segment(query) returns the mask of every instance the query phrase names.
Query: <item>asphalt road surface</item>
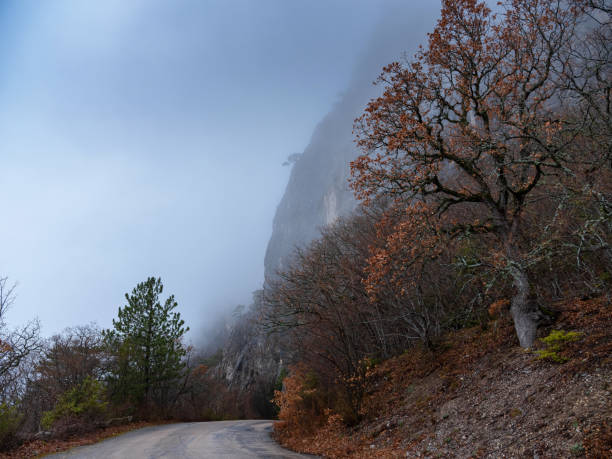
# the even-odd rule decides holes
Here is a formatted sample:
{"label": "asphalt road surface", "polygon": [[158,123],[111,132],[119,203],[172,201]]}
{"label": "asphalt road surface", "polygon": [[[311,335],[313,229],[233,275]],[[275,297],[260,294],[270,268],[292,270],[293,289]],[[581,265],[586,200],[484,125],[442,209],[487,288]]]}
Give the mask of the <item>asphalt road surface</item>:
{"label": "asphalt road surface", "polygon": [[281,447],[270,438],[272,421],[253,420],[251,421],[231,421],[184,423],[149,427],[136,430],[103,441],[97,444],[75,448],[67,452],[49,456],[55,458],[102,458],[106,459],[177,458],[221,458],[225,459],[268,458],[310,458],[314,457],[295,453]]}

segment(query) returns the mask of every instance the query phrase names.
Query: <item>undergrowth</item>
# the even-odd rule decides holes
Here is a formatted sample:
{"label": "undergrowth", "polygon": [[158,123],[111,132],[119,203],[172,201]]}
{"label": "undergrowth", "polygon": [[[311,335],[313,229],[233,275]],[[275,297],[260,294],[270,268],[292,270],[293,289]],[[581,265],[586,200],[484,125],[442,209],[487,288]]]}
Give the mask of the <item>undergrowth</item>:
{"label": "undergrowth", "polygon": [[583,333],[570,331],[568,332],[561,330],[552,330],[549,335],[540,340],[546,345],[546,348],[535,351],[539,359],[551,361],[557,363],[563,363],[568,362],[569,358],[560,354],[566,347],[568,343],[574,342],[582,338]]}

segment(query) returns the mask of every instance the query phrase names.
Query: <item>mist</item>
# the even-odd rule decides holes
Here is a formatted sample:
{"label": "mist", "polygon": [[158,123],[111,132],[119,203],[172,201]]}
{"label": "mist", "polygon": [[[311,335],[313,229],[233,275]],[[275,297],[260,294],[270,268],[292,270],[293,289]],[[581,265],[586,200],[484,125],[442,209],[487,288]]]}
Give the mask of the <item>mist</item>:
{"label": "mist", "polygon": [[[2,224],[0,228],[0,274],[18,283],[17,298],[7,318],[17,325],[38,316],[45,336],[69,326],[92,322],[108,328],[127,292],[149,276],[161,277],[167,294],[175,295],[192,340],[198,341],[238,304],[247,304],[264,279],[264,256],[272,231],[272,220],[292,170],[281,165],[289,155],[307,149],[316,126],[330,112],[343,105],[342,120],[350,120],[374,92],[371,84],[384,64],[416,46],[414,35],[424,37],[420,30],[404,30],[419,24],[428,31],[439,9],[439,2],[360,1],[288,2],[283,0],[253,1],[124,1],[84,2],[61,0],[51,3],[28,1],[3,2],[0,8],[0,101]],[[343,122],[340,138],[350,137],[350,123]]]}

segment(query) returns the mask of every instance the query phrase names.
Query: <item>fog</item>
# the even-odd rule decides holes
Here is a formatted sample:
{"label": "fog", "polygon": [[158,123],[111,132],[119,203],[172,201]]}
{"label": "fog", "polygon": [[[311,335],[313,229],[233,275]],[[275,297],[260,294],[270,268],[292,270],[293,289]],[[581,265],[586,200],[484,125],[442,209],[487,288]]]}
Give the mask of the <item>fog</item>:
{"label": "fog", "polygon": [[[289,155],[304,150],[315,127],[350,85],[375,79],[380,65],[372,56],[389,55],[387,28],[402,28],[401,13],[411,14],[410,2],[356,0],[286,1],[113,0],[82,2],[77,0],[46,2],[15,0],[0,3],[0,192],[3,198],[0,231],[0,275],[18,283],[17,298],[7,318],[16,325],[38,316],[45,336],[65,327],[94,321],[104,328],[110,326],[125,293],[149,276],[161,276],[166,292],[175,294],[181,313],[196,340],[219,314],[251,301],[251,293],[263,283],[263,261],[275,211],[291,170],[281,165]],[[414,9],[429,26],[439,7],[439,2],[421,0]]]}

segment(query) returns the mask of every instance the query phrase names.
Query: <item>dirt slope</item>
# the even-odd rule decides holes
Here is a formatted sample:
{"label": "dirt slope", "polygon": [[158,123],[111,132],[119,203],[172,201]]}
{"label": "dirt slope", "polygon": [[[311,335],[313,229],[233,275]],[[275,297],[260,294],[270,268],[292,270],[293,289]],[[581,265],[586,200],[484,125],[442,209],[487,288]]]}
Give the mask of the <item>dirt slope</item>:
{"label": "dirt slope", "polygon": [[[578,341],[566,343],[558,355],[567,361],[562,364],[536,358],[536,354],[518,347],[509,318],[504,315],[484,330],[479,327],[448,335],[436,351],[414,350],[378,366],[370,379],[371,386],[365,405],[364,421],[355,428],[346,428],[334,418],[310,438],[283,438],[284,444],[300,451],[334,457],[400,457],[519,458],[612,457],[612,306],[609,299],[601,298],[587,301],[578,300],[556,305],[559,316],[553,325],[539,331],[542,338],[554,330],[575,331],[583,333]],[[537,347],[545,348],[541,341]]]}

